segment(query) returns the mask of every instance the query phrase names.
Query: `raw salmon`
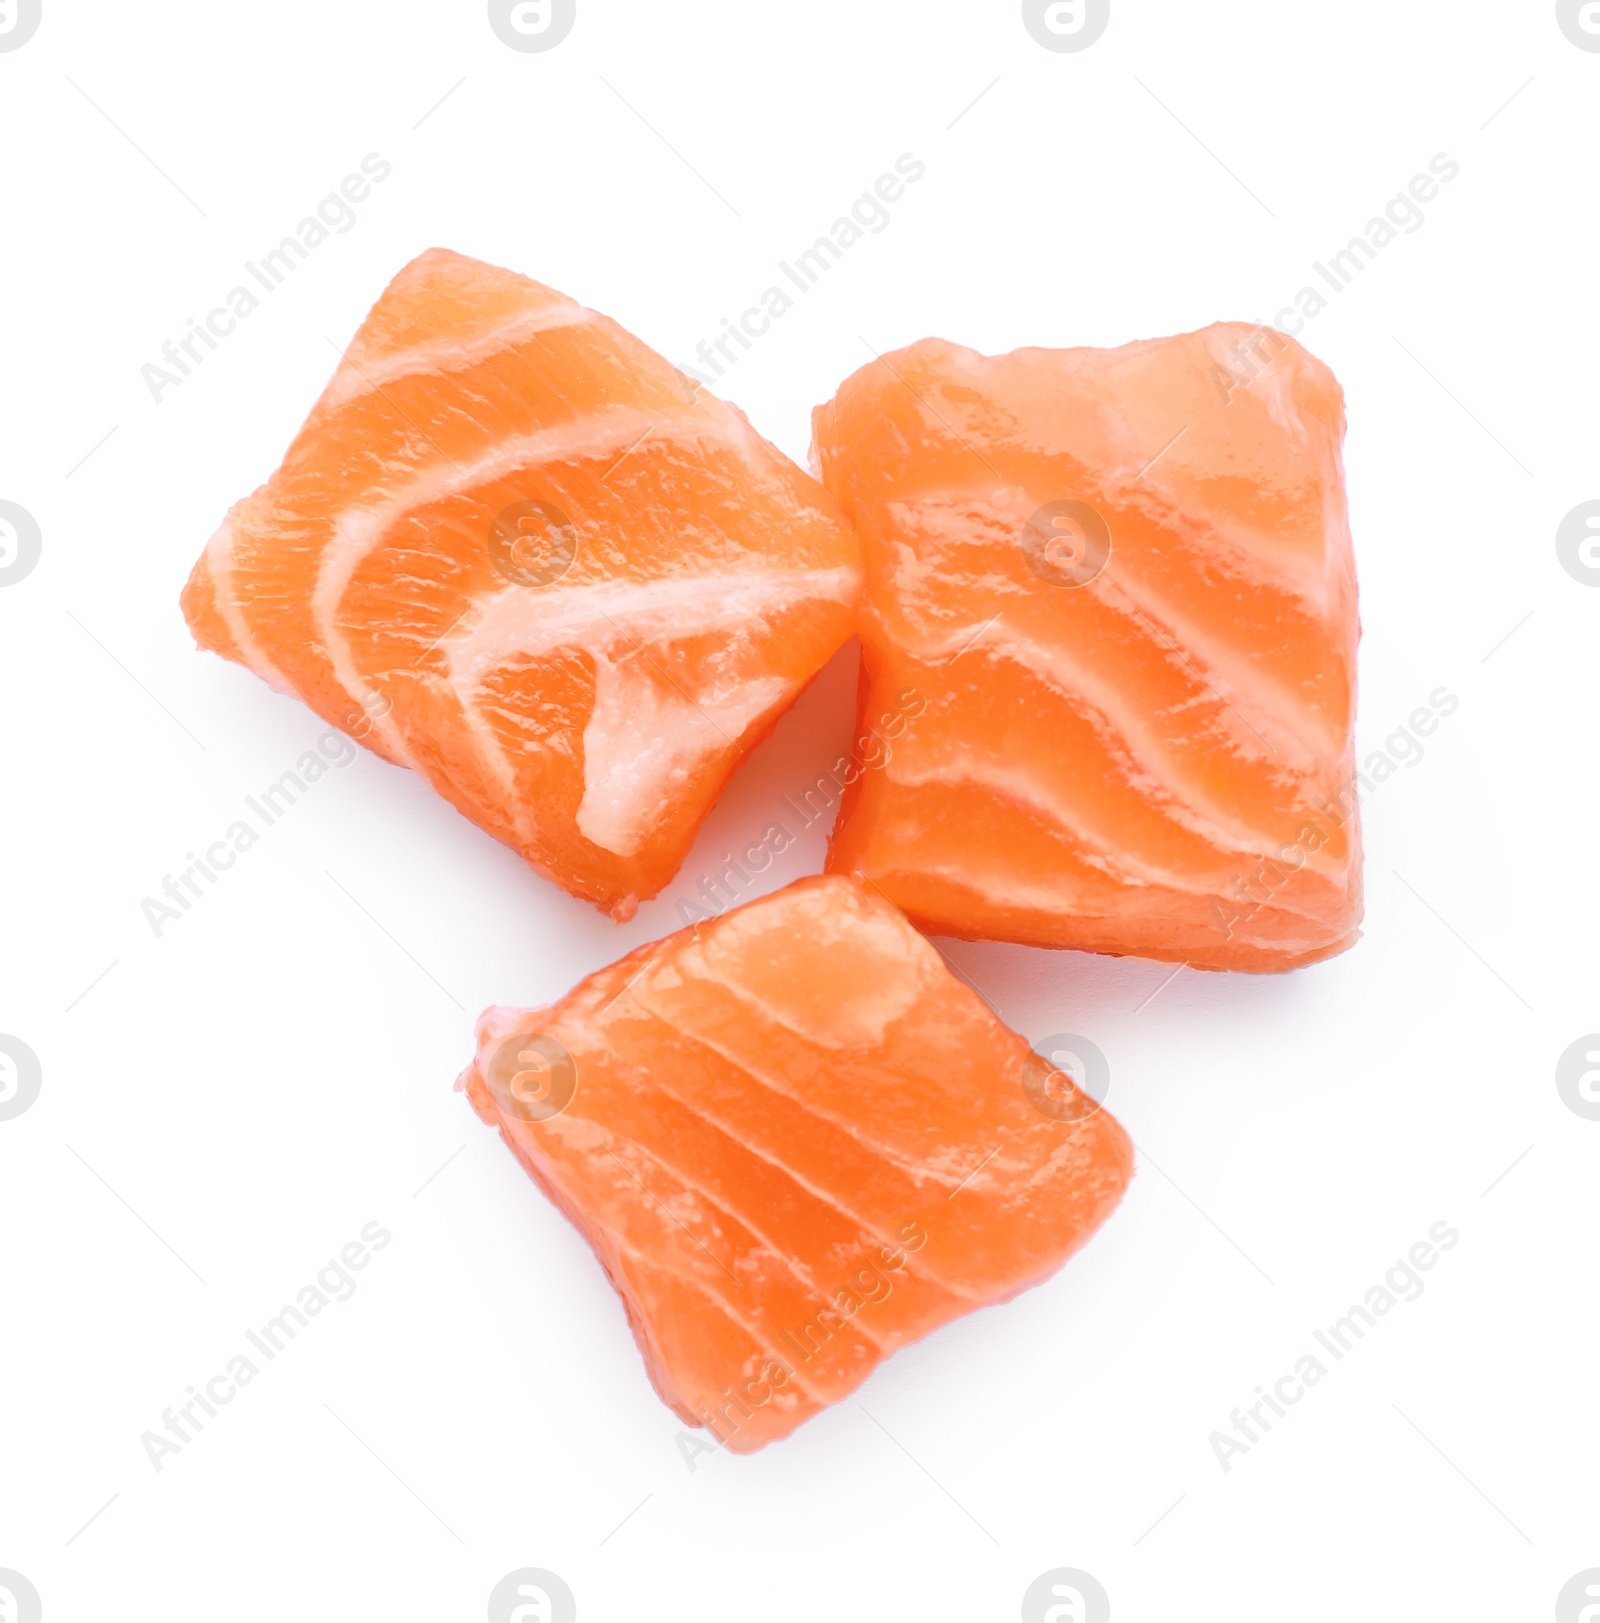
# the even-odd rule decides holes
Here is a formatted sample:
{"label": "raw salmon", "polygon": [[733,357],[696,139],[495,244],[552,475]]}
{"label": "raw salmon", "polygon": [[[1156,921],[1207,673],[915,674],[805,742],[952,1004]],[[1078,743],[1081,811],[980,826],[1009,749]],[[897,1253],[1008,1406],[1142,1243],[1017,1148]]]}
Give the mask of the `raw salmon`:
{"label": "raw salmon", "polygon": [[183,610],[199,644],[240,662],[394,762],[419,770],[456,807],[568,890],[625,919],[672,876],[728,775],[854,629],[859,553],[832,497],[725,406],[612,321],[535,281],[436,248],[406,266],[381,297],[268,484],[234,507],[201,556],[183,595]]}
{"label": "raw salmon", "polygon": [[1272,331],[1229,324],[1109,351],[1025,349],[995,358],[933,339],[866,364],[813,417],[820,474],[858,530],[865,564],[863,722],[913,693],[927,702],[889,751],[850,782],[828,867],[868,877],[928,932],[1163,959],[1211,969],[1278,970],[1329,956],[1355,942],[1361,913],[1361,865],[1352,753],[1358,599],[1342,472],[1343,396],[1331,372],[1297,344]]}
{"label": "raw salmon", "polygon": [[1113,1210],[1132,1175],[1130,1142],[1112,1116],[998,1021],[896,909],[853,878],[815,877],[643,948],[587,979],[557,1005],[539,1010],[489,1009],[479,1021],[476,1059],[457,1084],[591,1245],[618,1291],[658,1393],[686,1421],[707,1427],[736,1452],[755,1451],[854,1390],[886,1355],[958,1315],[1007,1298],[1052,1274]]}

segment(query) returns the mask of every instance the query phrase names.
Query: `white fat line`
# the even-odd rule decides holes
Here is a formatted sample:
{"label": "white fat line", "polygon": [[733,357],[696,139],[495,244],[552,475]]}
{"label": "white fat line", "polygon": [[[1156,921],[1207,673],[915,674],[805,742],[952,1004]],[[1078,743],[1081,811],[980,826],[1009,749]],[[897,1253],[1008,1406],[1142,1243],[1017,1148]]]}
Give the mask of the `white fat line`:
{"label": "white fat line", "polygon": [[[1155,886],[1200,897],[1223,896],[1221,887],[1137,858],[1110,845],[1105,838],[1090,831],[1060,794],[1022,769],[971,761],[943,769],[931,766],[920,769],[907,766],[902,755],[894,757],[886,770],[891,781],[910,787],[934,786],[964,781],[1017,804],[1048,819],[1078,846],[1078,858],[1090,867],[1102,870],[1112,882],[1126,886]],[[1259,845],[1220,844],[1212,840],[1213,848],[1249,859],[1265,860],[1269,853]],[[1337,873],[1313,869],[1308,861],[1302,869],[1331,884],[1339,884]],[[1286,912],[1300,911],[1275,899],[1272,905]]]}
{"label": "white fat line", "polygon": [[[1326,620],[1338,581],[1350,573],[1351,545],[1341,486],[1336,479],[1317,481],[1323,492],[1324,553],[1316,562],[1280,546],[1273,552],[1253,542],[1248,531],[1223,517],[1197,516],[1166,493],[1154,492],[1137,476],[1137,462],[1107,471],[1100,481],[1101,497],[1087,497],[1091,505],[1122,506],[1137,512],[1146,522],[1180,541],[1185,547],[1207,555],[1221,571],[1288,596],[1312,618]],[[961,507],[984,507],[1018,542],[1029,516],[1039,505],[1037,490],[973,479],[907,492],[881,504],[896,523],[913,522],[923,511],[935,516],[928,529],[941,538],[949,531],[937,518],[959,517]]]}
{"label": "white fat line", "polygon": [[[750,633],[782,612],[817,602],[850,603],[860,581],[855,566],[825,570],[671,577],[649,582],[608,581],[542,591],[513,586],[478,604],[478,612],[441,643],[448,660],[448,680],[472,724],[472,732],[503,786],[513,818],[525,815],[514,797],[512,768],[477,709],[488,675],[508,663],[571,647],[582,648],[594,662],[594,705],[583,735],[584,793],[577,814],[578,831],[595,845],[625,857],[635,854],[659,815],[660,805],[789,695],[793,684],[781,677],[748,675],[741,654],[749,649]],[[686,636],[726,639],[695,691],[681,690],[651,658],[651,650]]]}
{"label": "white fat line", "polygon": [[518,472],[555,461],[573,461],[620,453],[647,428],[664,428],[678,438],[704,438],[726,444],[743,442],[724,420],[686,414],[663,418],[658,414],[624,406],[543,431],[504,440],[467,465],[446,461],[430,464],[397,489],[375,501],[347,508],[339,517],[321,555],[311,600],[313,622],[336,678],[357,706],[370,716],[393,757],[415,768],[416,763],[388,709],[360,673],[347,639],[337,626],[337,611],[356,571],[398,521],[418,508]]}
{"label": "white fat line", "polygon": [[907,788],[936,787],[965,782],[1044,817],[1075,844],[1078,861],[1103,873],[1110,883],[1121,886],[1157,886],[1177,890],[1196,890],[1192,879],[1135,858],[1125,851],[1113,848],[1105,838],[1091,831],[1060,796],[1021,769],[967,760],[958,765],[911,767],[900,757],[892,758],[886,770],[889,780]]}
{"label": "white fat line", "polygon": [[[1239,696],[1279,741],[1296,748],[1302,759],[1293,763],[1300,772],[1312,769],[1322,760],[1340,754],[1348,741],[1336,738],[1319,716],[1252,661],[1249,652],[1219,641],[1160,594],[1119,574],[1113,585],[1133,602],[1136,612],[1131,618],[1156,622],[1168,636],[1191,674],[1231,711],[1231,696]],[[1213,686],[1207,673],[1217,676],[1226,687]],[[1235,713],[1255,733],[1255,727],[1242,712]],[[1105,604],[1115,612],[1124,612],[1113,599]],[[1326,616],[1313,616],[1324,628],[1329,624]]]}
{"label": "white fat line", "polygon": [[[1217,638],[1150,585],[1130,580],[1124,572],[1112,570],[1081,588],[1106,608],[1140,624],[1147,639],[1162,647],[1161,635],[1150,636],[1152,624],[1171,641],[1165,652],[1178,654],[1190,678],[1198,681],[1276,755],[1280,743],[1291,752],[1288,760],[1302,772],[1324,757],[1339,754],[1346,745],[1327,724],[1242,651]],[[1318,577],[1316,593],[1286,586],[1257,554],[1231,543],[1214,528],[1173,515],[1163,523],[1190,549],[1211,554],[1227,576],[1284,593],[1306,616],[1324,628],[1330,627],[1329,597],[1337,595],[1337,576],[1327,572]],[[897,524],[916,527],[943,548],[950,546],[953,489],[889,503]],[[986,507],[1007,523],[1020,520],[1020,509],[1003,499],[1006,492],[973,492],[964,499]],[[913,592],[928,569],[921,560],[911,572]],[[1233,705],[1234,696],[1247,705],[1250,715]]]}
{"label": "white fat line", "polygon": [[789,571],[767,570],[665,576],[643,581],[608,580],[550,589],[509,586],[477,604],[478,610],[439,645],[447,653],[452,683],[470,683],[515,657],[541,654],[574,643],[663,643],[678,638],[734,629],[803,603],[824,601],[848,604],[860,586],[860,570],[852,564],[833,568]]}
{"label": "white fat line", "polygon": [[[1239,821],[1226,807],[1188,782],[1160,738],[1113,687],[1061,650],[1041,643],[1010,625],[1002,614],[968,657],[1011,661],[1066,697],[1083,715],[1110,753],[1122,763],[1130,789],[1182,828],[1223,851],[1255,856],[1272,843],[1265,831]],[[933,662],[945,658],[960,639],[951,638],[913,643],[895,636],[896,645],[917,660]]]}
{"label": "white fat line", "polygon": [[295,689],[267,656],[251,632],[233,585],[233,557],[235,542],[233,516],[237,506],[222,522],[204,549],[205,564],[211,578],[214,600],[232,639],[250,669],[276,691],[288,695],[295,695]]}
{"label": "white fat line", "polygon": [[[900,865],[899,871],[935,878],[992,904],[1118,929],[1123,916],[1119,900],[1068,883],[1051,885],[1031,882],[1000,869],[975,870],[970,863],[918,862]],[[1155,905],[1156,911],[1138,910],[1131,915],[1136,924],[1162,922],[1160,891],[1171,889],[1198,899],[1235,903],[1237,899],[1218,889],[1198,889],[1188,884],[1171,887],[1163,885],[1139,887],[1126,893]],[[1251,919],[1277,915],[1302,920],[1317,928],[1317,943],[1326,939],[1327,921],[1322,915],[1289,905],[1276,896],[1268,903],[1258,904]],[[1277,948],[1285,943],[1268,933],[1236,931],[1235,939],[1255,946]],[[1125,949],[1137,955],[1138,948]]]}
{"label": "white fat line", "polygon": [[369,359],[363,359],[354,343],[344,354],[344,361],[317,403],[320,410],[332,412],[414,374],[461,371],[546,331],[598,321],[598,314],[570,300],[520,312],[481,331],[458,338],[435,338]]}

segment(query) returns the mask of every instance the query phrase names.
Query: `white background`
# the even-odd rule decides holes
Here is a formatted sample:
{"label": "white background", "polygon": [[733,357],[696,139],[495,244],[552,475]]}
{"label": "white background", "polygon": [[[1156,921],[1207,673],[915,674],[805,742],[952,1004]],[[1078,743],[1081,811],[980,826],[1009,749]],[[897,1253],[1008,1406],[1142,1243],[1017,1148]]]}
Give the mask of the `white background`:
{"label": "white background", "polygon": [[[1595,945],[1595,656],[1600,597],[1558,567],[1556,525],[1600,489],[1595,384],[1599,60],[1564,39],[1549,4],[1116,0],[1105,37],[1081,55],[1042,50],[1012,4],[582,0],[573,34],[548,55],[508,50],[471,0],[146,6],[48,0],[38,36],[0,61],[0,492],[41,524],[43,561],[0,597],[5,846],[0,1024],[41,1056],[42,1095],[0,1130],[0,1561],[38,1586],[47,1619],[478,1619],[503,1574],[533,1564],[563,1575],[584,1619],[1011,1618],[1043,1569],[1082,1567],[1106,1586],[1115,1619],[1545,1618],[1573,1573],[1600,1564],[1595,1220],[1600,1131],[1557,1097],[1556,1058],[1600,1022]],[[599,308],[683,363],[906,151],[928,166],[892,214],[740,362],[721,390],[794,457],[806,455],[809,410],[876,349],[936,334],[981,348],[1116,343],[1276,312],[1438,152],[1462,173],[1304,334],[1348,391],[1350,497],[1363,594],[1362,756],[1443,685],[1460,708],[1367,803],[1367,936],[1339,960],[1284,977],[1209,976],[1141,962],[948,943],[951,956],[1024,1034],[1086,1033],[1111,1057],[1113,1107],[1141,1147],[1140,1173],[1115,1219],[1054,1282],[894,1356],[859,1394],[758,1456],[685,1460],[600,1269],[452,1088],[484,1003],[536,1003],[668,928],[704,869],[835,756],[850,727],[855,651],[847,650],[730,786],[676,884],[621,929],[538,879],[408,775],[367,757],[329,777],[160,940],[139,905],[317,740],[322,724],[236,667],[194,651],[176,606],[184,575],[227,506],[266,477],[382,284],[434,243],[529,273]],[[349,1302],[331,1308],[158,1475],[139,1441],[372,1219],[394,1233]],[[189,380],[154,404],[139,372],[372,151],[394,174]],[[1208,1441],[1441,1219],[1461,1242],[1274,1431],[1224,1473]],[[821,864],[818,829],[764,877],[772,888]]]}

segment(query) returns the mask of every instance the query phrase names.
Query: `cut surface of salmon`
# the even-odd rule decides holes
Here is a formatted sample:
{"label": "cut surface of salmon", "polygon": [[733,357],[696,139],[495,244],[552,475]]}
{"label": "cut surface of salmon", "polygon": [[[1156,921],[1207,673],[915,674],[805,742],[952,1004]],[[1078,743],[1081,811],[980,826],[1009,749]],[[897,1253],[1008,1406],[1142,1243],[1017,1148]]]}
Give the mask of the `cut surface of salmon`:
{"label": "cut surface of salmon", "polygon": [[613,321],[530,279],[436,248],[409,264],[381,296],[268,484],[233,508],[193,569],[181,606],[199,644],[245,665],[392,761],[417,769],[457,808],[568,890],[625,919],[672,876],[728,775],[853,630],[860,564],[854,539],[825,490],[756,433],[738,411],[701,390]]}
{"label": "cut surface of salmon", "polygon": [[915,720],[848,787],[827,867],[868,877],[927,932],[1148,957],[1212,969],[1281,970],[1331,955],[1355,942],[1361,915],[1361,850],[1352,753],[1358,598],[1342,471],[1343,395],[1330,371],[1293,341],[1271,331],[1224,323],[1195,333],[1108,350],[1025,349],[993,358],[934,339],[865,365],[814,416],[814,453],[823,478],[858,531],[864,559],[862,720],[925,700]]}
{"label": "cut surface of salmon", "polygon": [[591,1245],[620,1295],[657,1392],[685,1421],[707,1427],[737,1453],[757,1450],[854,1390],[884,1357],[950,1319],[1011,1296],[1051,1275],[1115,1208],[1131,1176],[1131,1144],[1112,1116],[999,1022],[897,910],[854,879],[818,876],[631,953],[544,1010],[489,1009],[479,1021],[476,1058],[457,1084]]}

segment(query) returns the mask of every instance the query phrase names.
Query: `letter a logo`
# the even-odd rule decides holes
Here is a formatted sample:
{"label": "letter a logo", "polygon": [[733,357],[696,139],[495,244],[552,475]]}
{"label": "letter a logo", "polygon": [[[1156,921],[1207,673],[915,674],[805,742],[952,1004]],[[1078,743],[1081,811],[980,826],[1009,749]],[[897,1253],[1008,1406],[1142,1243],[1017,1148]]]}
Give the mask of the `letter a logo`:
{"label": "letter a logo", "polygon": [[1555,1615],[1557,1623],[1600,1623],[1600,1568],[1590,1568],[1575,1574],[1562,1588],[1556,1600]]}
{"label": "letter a logo", "polygon": [[15,1570],[0,1568],[0,1623],[41,1623],[42,1605],[38,1592],[25,1576]]}
{"label": "letter a logo", "polygon": [[577,1607],[572,1591],[558,1575],[546,1569],[526,1566],[507,1574],[495,1587],[490,1596],[487,1611],[489,1623],[576,1623]]}
{"label": "letter a logo", "polygon": [[1086,1623],[1086,1605],[1082,1592],[1070,1585],[1057,1584],[1052,1586],[1051,1595],[1056,1601],[1044,1614],[1043,1623]]}
{"label": "letter a logo", "polygon": [[549,1595],[544,1589],[532,1584],[520,1584],[517,1590],[517,1596],[523,1603],[515,1607],[510,1614],[509,1623],[552,1623],[552,1609]]}
{"label": "letter a logo", "polygon": [[1030,1585],[1023,1598],[1021,1612],[1023,1623],[1110,1623],[1111,1612],[1109,1599],[1103,1586],[1089,1573],[1073,1568],[1056,1568],[1042,1574]]}

